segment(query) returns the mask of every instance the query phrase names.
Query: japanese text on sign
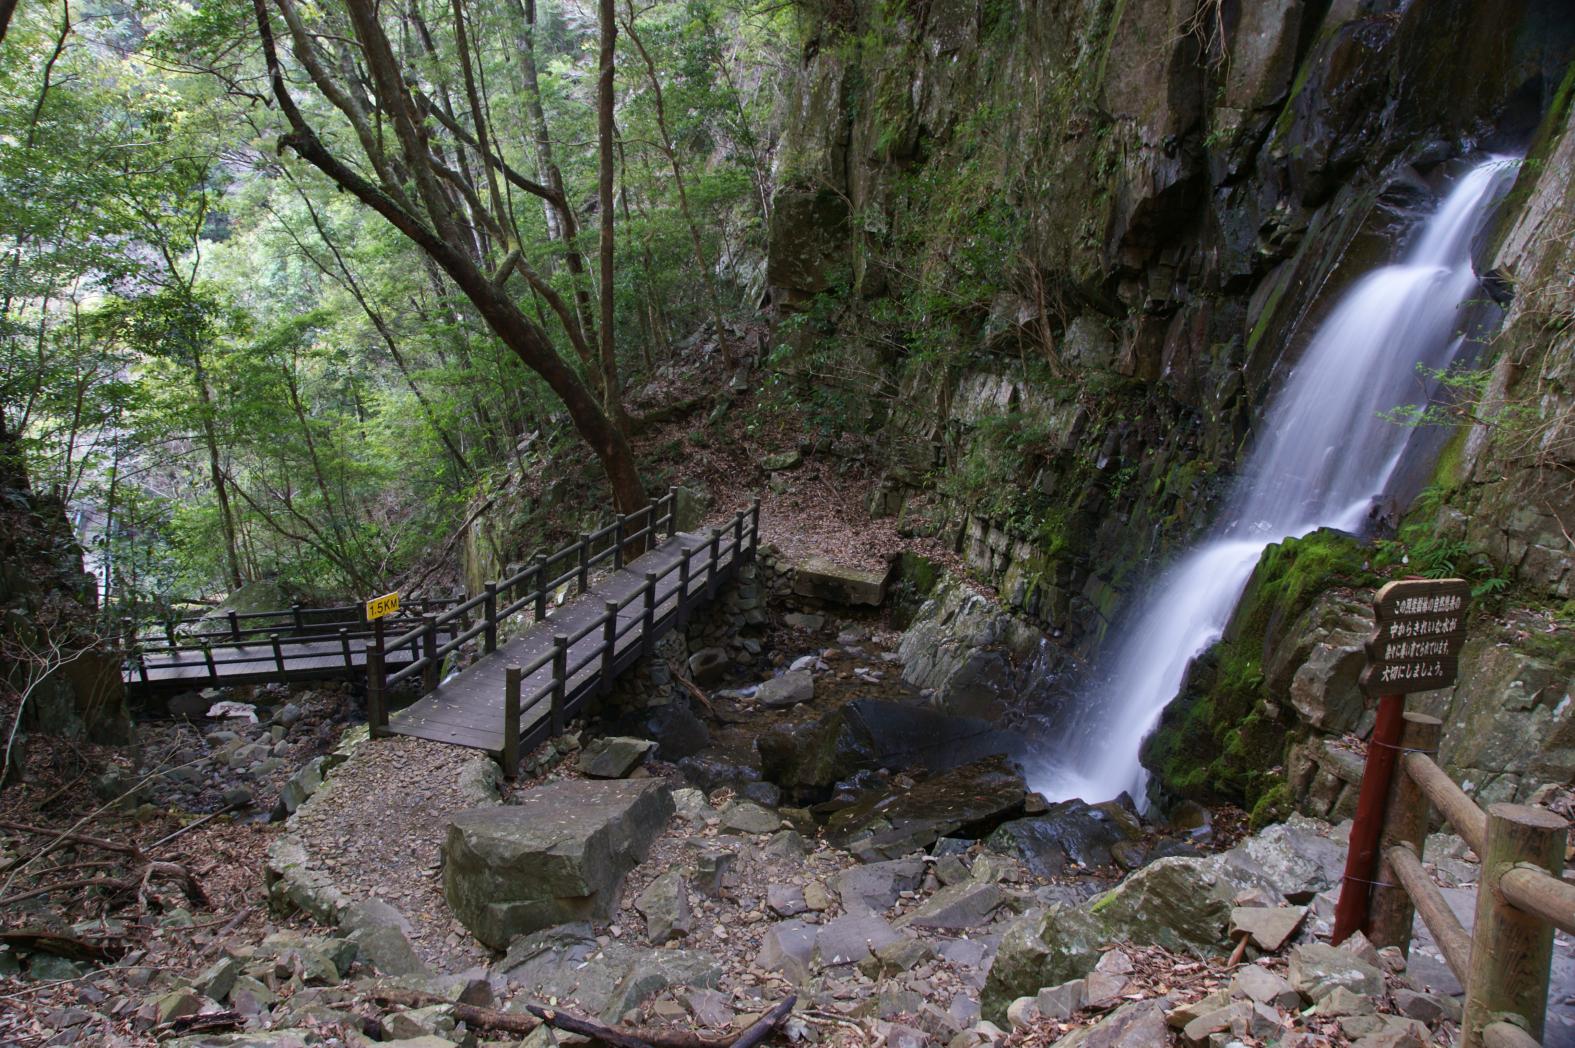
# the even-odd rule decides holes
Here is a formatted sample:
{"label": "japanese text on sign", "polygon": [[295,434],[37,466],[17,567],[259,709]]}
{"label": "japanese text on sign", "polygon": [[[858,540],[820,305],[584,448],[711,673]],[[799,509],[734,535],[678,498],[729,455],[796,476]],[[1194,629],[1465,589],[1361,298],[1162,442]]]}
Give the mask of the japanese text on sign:
{"label": "japanese text on sign", "polygon": [[1464,621],[1470,595],[1469,584],[1459,579],[1410,580],[1388,583],[1374,597],[1376,629],[1366,646],[1369,663],[1360,680],[1367,691],[1379,694],[1401,694],[1447,687],[1454,683],[1457,671],[1457,656],[1464,639]]}

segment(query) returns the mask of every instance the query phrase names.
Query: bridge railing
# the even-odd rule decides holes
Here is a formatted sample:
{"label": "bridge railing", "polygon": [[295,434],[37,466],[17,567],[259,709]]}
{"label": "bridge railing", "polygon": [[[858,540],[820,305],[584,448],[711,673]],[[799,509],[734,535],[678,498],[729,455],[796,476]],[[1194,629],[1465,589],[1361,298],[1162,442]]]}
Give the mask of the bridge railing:
{"label": "bridge railing", "polygon": [[[1565,820],[1548,810],[1513,804],[1490,804],[1484,812],[1432,759],[1442,735],[1441,721],[1418,713],[1405,713],[1397,768],[1382,813],[1379,871],[1369,896],[1366,927],[1373,944],[1408,949],[1414,916],[1419,914],[1466,993],[1460,1048],[1531,1048],[1541,1041],[1547,1002],[1555,927],[1575,935],[1575,885],[1560,878],[1569,827]],[[1468,933],[1422,866],[1423,849],[1433,807],[1481,859],[1472,932]]]}
{"label": "bridge railing", "polygon": [[[204,643],[227,642],[238,643],[250,638],[265,638],[275,633],[301,637],[309,631],[343,627],[362,632],[370,630],[363,604],[310,608],[297,603],[286,609],[244,613],[231,610],[220,616],[208,615],[167,617],[151,629],[134,629],[130,618],[120,620],[126,650],[164,651],[179,648],[200,648]],[[457,598],[423,598],[410,601],[401,611],[399,618],[409,619],[459,603]]]}
{"label": "bridge railing", "polygon": [[[648,654],[660,628],[672,620],[682,622],[696,602],[713,595],[723,572],[753,555],[758,546],[760,502],[756,499],[749,510],[736,512],[728,528],[711,528],[707,543],[681,549],[679,558],[660,572],[646,572],[640,585],[621,599],[606,602],[602,612],[576,632],[554,635],[552,648],[525,665],[506,667],[503,760],[506,775],[514,776],[522,745],[531,746],[562,731],[566,722],[591,690],[575,685],[575,677],[599,662],[598,690],[611,688],[617,660],[636,651],[626,642],[630,633],[641,630],[640,654]],[[420,675],[423,693],[437,687],[437,671],[448,654],[481,638],[483,654],[496,650],[497,623],[533,605],[535,622],[547,620],[547,599],[559,587],[574,581],[581,595],[589,591],[589,571],[610,559],[616,569],[623,567],[632,549],[644,550],[647,540],[676,534],[675,491],[626,516],[547,557],[542,557],[511,578],[488,584],[483,593],[405,633],[388,639],[384,648],[367,647],[369,720],[375,734],[387,728],[387,689]],[[436,635],[446,623],[480,609],[480,621],[453,633],[447,644],[437,644]],[[388,674],[385,659],[389,652],[408,648],[413,658],[403,668]],[[551,674],[528,694],[521,694],[522,682],[550,666]],[[588,637],[599,634],[597,643],[571,662],[571,649]],[[541,721],[528,738],[521,739],[521,717]],[[704,550],[705,556],[699,571],[693,570],[693,557]],[[621,616],[630,606],[638,606],[638,614]],[[570,564],[568,570],[558,571],[555,564]]]}
{"label": "bridge railing", "polygon": [[[495,649],[497,624],[533,604],[537,621],[546,617],[548,603],[558,587],[577,580],[583,593],[591,570],[611,558],[619,568],[627,556],[638,555],[651,540],[676,533],[676,487],[647,505],[545,557],[538,555],[526,568],[467,599],[437,598],[409,600],[398,614],[367,623],[364,604],[254,612],[166,619],[159,630],[138,635],[129,620],[123,620],[123,647],[127,668],[144,684],[150,683],[148,657],[156,658],[158,670],[204,669],[207,678],[181,675],[180,680],[194,685],[222,683],[225,667],[273,663],[273,671],[283,678],[293,670],[322,670],[325,645],[338,645],[346,674],[371,664],[365,649],[374,645],[381,656],[376,663],[386,669],[389,662],[411,663],[383,682],[383,689],[422,672],[427,691],[436,686],[436,671],[448,654],[482,637],[486,653]],[[182,628],[205,623],[220,624],[212,630]],[[477,623],[470,619],[480,609]]]}

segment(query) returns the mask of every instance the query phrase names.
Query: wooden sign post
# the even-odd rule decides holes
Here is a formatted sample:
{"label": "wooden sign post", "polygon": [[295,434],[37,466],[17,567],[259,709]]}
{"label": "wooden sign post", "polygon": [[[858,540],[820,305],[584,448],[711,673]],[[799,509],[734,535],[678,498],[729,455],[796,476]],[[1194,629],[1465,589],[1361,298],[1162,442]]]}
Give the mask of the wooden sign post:
{"label": "wooden sign post", "polygon": [[1406,694],[1448,687],[1455,682],[1470,597],[1470,584],[1461,579],[1394,581],[1383,586],[1374,597],[1376,628],[1366,645],[1368,663],[1359,680],[1365,692],[1377,697],[1377,713],[1368,748],[1331,940],[1336,945],[1367,924],[1369,898],[1373,884],[1384,807],[1400,746]]}

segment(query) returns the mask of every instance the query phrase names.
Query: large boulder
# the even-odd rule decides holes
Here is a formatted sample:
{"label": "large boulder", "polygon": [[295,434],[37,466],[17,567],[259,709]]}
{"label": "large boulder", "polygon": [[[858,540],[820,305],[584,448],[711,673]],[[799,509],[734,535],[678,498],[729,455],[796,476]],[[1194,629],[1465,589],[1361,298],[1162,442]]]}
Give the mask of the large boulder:
{"label": "large boulder", "polygon": [[528,790],[520,804],[473,809],[459,814],[450,825],[443,848],[444,894],[456,917],[484,943],[501,950],[517,935],[577,920],[606,920],[610,915],[624,875],[642,859],[674,810],[669,788],[659,780],[563,780]]}
{"label": "large boulder", "polygon": [[605,1022],[616,1023],[626,1011],[673,987],[715,988],[723,973],[715,957],[702,951],[673,949],[645,949],[614,940],[601,945],[589,924],[573,924],[539,931],[515,940],[494,970],[535,998],[571,1002]]}
{"label": "large boulder", "polygon": [[1011,821],[1003,824],[988,838],[987,845],[993,849],[1018,856],[1035,875],[1049,877],[1060,875],[1069,862],[1089,867],[1110,865],[1113,860],[1111,849],[1121,842],[1141,837],[1142,829],[1135,817],[1112,804],[1093,805],[1074,799],[1054,804],[1046,814]]}
{"label": "large boulder", "polygon": [[793,592],[800,596],[810,597],[828,603],[853,606],[879,606],[884,599],[888,571],[871,571],[838,564],[823,557],[813,556],[795,565],[793,576]]}
{"label": "large boulder", "polygon": [[991,755],[1013,752],[1017,740],[984,719],[954,716],[920,704],[862,698],[846,703],[807,726],[797,722],[773,726],[761,735],[758,743],[765,777],[787,788],[826,788],[865,769],[881,767],[941,771]]}
{"label": "large boulder", "polygon": [[926,847],[945,836],[981,837],[1023,810],[1025,785],[1021,773],[1004,757],[994,756],[931,777],[903,792],[872,792],[854,804],[830,816],[826,829],[833,842],[867,861],[882,858],[897,858]]}
{"label": "large boulder", "polygon": [[1017,998],[1038,993],[1039,988],[1056,986],[1083,977],[1093,970],[1100,957],[1100,946],[1109,940],[1102,923],[1085,909],[1057,903],[1047,908],[1031,910],[1006,926],[980,998],[984,1018],[999,1023],[1006,1021],[1006,1008]]}

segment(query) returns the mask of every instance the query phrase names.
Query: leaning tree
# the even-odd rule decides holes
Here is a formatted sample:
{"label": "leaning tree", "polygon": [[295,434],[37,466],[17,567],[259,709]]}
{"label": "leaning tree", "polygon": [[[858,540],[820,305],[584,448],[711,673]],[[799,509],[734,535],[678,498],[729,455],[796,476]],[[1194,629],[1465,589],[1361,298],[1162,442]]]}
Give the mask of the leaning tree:
{"label": "leaning tree", "polygon": [[[528,261],[509,200],[514,190],[541,198],[556,216],[573,215],[560,184],[543,185],[509,164],[494,132],[471,14],[465,0],[453,0],[445,17],[449,48],[444,56],[458,73],[459,105],[446,85],[423,81],[420,63],[396,51],[390,31],[413,50],[433,51],[433,33],[414,5],[379,4],[372,0],[349,0],[315,9],[311,25],[294,0],[251,0],[272,95],[289,128],[278,139],[279,150],[290,150],[392,224],[448,276],[498,338],[561,399],[575,428],[600,459],[618,509],[629,513],[643,505],[647,496],[621,426],[617,376],[605,314],[599,340],[584,310],[575,309]],[[588,377],[560,354],[548,332],[525,312],[509,286],[515,275],[551,308]],[[338,114],[348,134],[320,135],[295,97],[297,90],[315,96]],[[281,60],[280,25],[301,78],[293,82]],[[604,249],[602,279],[605,294],[611,283]]]}

